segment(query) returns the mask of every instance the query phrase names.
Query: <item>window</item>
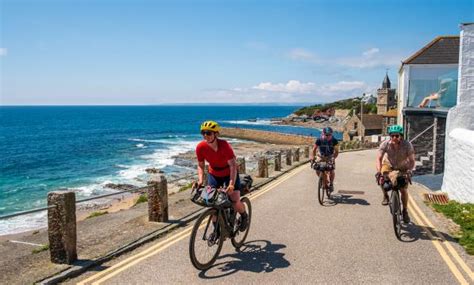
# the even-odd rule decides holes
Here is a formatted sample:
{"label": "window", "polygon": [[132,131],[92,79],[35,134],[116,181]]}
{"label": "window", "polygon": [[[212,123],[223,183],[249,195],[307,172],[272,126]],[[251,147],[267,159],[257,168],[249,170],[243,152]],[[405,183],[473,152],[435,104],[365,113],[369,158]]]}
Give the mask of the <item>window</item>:
{"label": "window", "polygon": [[415,67],[410,68],[410,74],[407,106],[412,107],[419,107],[420,104],[424,102],[425,106],[423,107],[432,108],[449,108],[456,105],[457,93],[458,67]]}
{"label": "window", "polygon": [[354,124],[354,129],[358,129],[358,124],[356,121]]}
{"label": "window", "polygon": [[395,123],[395,118],[391,117],[393,118],[390,118],[390,125],[394,125]]}

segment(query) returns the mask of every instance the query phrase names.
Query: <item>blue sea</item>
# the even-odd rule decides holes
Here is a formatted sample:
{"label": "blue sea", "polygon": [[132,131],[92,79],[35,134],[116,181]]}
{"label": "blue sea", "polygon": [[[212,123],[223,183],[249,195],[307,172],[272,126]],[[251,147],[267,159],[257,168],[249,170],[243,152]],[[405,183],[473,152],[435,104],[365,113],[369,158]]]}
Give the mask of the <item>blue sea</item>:
{"label": "blue sea", "polygon": [[[0,215],[45,206],[47,192],[63,188],[72,188],[77,190],[77,199],[103,194],[114,190],[103,187],[108,183],[126,183],[142,186],[146,168],[155,167],[176,175],[194,170],[176,166],[172,156],[192,150],[200,139],[199,128],[201,122],[208,119],[216,120],[224,126],[249,128],[315,136],[319,135],[318,130],[297,127],[270,125],[270,119],[284,117],[296,110],[298,106],[50,106],[32,107],[2,106],[0,112]],[[44,213],[0,221],[0,234],[16,232],[44,225]],[[250,123],[248,119],[258,119]]]}

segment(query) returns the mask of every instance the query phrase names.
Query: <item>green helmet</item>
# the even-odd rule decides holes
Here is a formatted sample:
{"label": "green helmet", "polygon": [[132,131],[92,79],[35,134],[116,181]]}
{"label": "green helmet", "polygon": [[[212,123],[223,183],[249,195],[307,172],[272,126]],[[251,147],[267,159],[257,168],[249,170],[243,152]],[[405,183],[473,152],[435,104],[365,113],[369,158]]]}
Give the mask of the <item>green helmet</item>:
{"label": "green helmet", "polygon": [[404,131],[402,126],[398,125],[392,125],[388,127],[388,134],[398,133],[402,135]]}

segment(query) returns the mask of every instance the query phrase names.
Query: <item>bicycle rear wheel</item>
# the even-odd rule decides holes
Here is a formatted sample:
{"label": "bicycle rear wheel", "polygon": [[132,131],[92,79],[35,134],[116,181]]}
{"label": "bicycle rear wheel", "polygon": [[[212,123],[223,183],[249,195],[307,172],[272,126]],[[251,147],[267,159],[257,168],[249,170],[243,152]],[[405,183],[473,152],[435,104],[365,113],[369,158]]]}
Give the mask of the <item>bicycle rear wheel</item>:
{"label": "bicycle rear wheel", "polygon": [[222,224],[221,219],[215,223],[212,222],[213,217],[217,217],[218,211],[215,209],[209,209],[199,216],[195,224],[194,225],[190,239],[189,250],[190,259],[194,267],[200,270],[205,270],[211,267],[216,260],[222,248],[224,240],[222,233]]}
{"label": "bicycle rear wheel", "polygon": [[237,222],[240,221],[240,216],[237,212],[234,223],[234,235],[231,239],[232,245],[237,249],[239,249],[244,243],[248,235],[251,223],[252,213],[252,209],[250,201],[247,197],[243,197],[242,196],[241,201],[245,208],[245,210],[248,216],[248,220],[246,229],[242,232],[239,231],[239,227],[240,223]]}
{"label": "bicycle rear wheel", "polygon": [[391,195],[390,200],[390,204],[394,229],[395,234],[397,238],[397,239],[401,240],[401,217],[402,213],[401,212],[401,208],[399,192],[393,189]]}
{"label": "bicycle rear wheel", "polygon": [[324,203],[325,187],[323,181],[323,177],[324,173],[321,173],[320,178],[319,176],[318,189],[318,199],[320,204],[323,205]]}

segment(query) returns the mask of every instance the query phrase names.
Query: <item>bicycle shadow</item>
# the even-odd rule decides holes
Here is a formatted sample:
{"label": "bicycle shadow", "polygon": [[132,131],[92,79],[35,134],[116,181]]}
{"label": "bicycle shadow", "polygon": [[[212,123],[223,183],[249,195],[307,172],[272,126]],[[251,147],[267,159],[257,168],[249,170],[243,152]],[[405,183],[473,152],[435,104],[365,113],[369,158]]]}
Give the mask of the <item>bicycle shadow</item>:
{"label": "bicycle shadow", "polygon": [[237,253],[223,255],[218,258],[218,261],[224,259],[230,259],[232,260],[217,263],[210,268],[199,273],[198,277],[205,279],[212,279],[221,278],[235,273],[239,271],[244,271],[258,273],[268,273],[274,271],[275,269],[286,268],[290,266],[290,262],[284,258],[285,253],[279,252],[278,251],[286,247],[286,245],[280,244],[273,244],[269,241],[265,240],[253,240],[255,241],[246,242]]}
{"label": "bicycle shadow", "polygon": [[357,198],[350,198],[354,196],[350,195],[342,194],[333,194],[332,197],[333,202],[334,200],[335,205],[339,204],[358,205],[367,206],[371,204],[367,201],[363,199]]}
{"label": "bicycle shadow", "polygon": [[444,240],[452,242],[458,242],[452,236],[443,232],[435,230],[436,229],[426,226],[422,226],[411,222],[408,224],[402,224],[402,228],[401,239],[400,241],[409,243],[414,242],[418,240]]}

